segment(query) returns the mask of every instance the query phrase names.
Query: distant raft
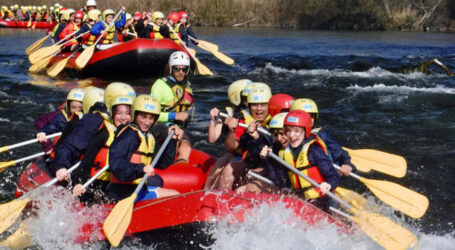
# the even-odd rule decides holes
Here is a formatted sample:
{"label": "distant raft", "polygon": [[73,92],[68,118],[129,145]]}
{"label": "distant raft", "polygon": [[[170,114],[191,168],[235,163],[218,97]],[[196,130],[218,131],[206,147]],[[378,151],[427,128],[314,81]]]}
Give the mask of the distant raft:
{"label": "distant raft", "polygon": [[0,19],[0,28],[31,28],[33,27],[37,29],[48,29],[52,24],[52,22],[34,21],[20,21],[8,20]]}

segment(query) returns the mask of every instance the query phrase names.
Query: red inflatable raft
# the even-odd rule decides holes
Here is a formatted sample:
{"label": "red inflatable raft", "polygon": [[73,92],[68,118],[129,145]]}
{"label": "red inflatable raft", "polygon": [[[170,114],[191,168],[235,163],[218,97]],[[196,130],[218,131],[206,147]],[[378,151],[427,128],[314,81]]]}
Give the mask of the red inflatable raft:
{"label": "red inflatable raft", "polygon": [[37,29],[47,29],[53,24],[50,22],[45,22],[39,21],[35,22],[31,21],[29,25],[29,21],[20,21],[8,20],[0,19],[0,28],[31,28],[33,27]]}
{"label": "red inflatable raft", "polygon": [[[186,52],[184,48],[169,39],[154,40],[152,39],[137,39],[122,43],[105,50],[100,50],[95,52],[86,66],[82,70],[82,74],[87,77],[90,76],[95,76],[106,79],[122,78],[135,79],[153,76],[162,76],[165,72],[165,67],[168,62],[170,54],[176,51],[181,51]],[[70,56],[73,53],[62,53],[55,56],[49,63],[48,67]],[[72,57],[68,61],[66,68],[79,70],[75,62],[80,53],[78,52]],[[194,69],[195,64],[193,60],[190,68]]]}
{"label": "red inflatable raft", "polygon": [[[273,206],[278,203],[283,204],[295,214],[296,219],[299,218],[310,225],[323,221],[336,224],[342,231],[346,231],[347,227],[342,221],[329,215],[305,201],[292,196],[285,196],[273,194],[261,194],[247,193],[239,194],[232,192],[217,192],[201,190],[209,171],[216,159],[200,151],[192,149],[190,163],[178,163],[159,173],[163,177],[164,187],[177,189],[182,194],[175,196],[137,202],[134,207],[132,218],[125,237],[140,238],[142,243],[153,243],[164,238],[175,237],[177,231],[179,242],[183,242],[185,237],[189,237],[188,241],[194,241],[194,233],[201,233],[201,228],[222,218],[228,217],[234,223],[242,222],[246,216],[250,215],[252,208],[265,203]],[[29,166],[19,179],[17,186],[17,196],[21,196],[23,191],[29,191],[50,179],[43,166],[34,163]],[[75,241],[83,243],[106,240],[101,228],[103,221],[115,205],[111,204],[104,205],[105,211],[101,217],[89,224],[81,225],[80,234]]]}

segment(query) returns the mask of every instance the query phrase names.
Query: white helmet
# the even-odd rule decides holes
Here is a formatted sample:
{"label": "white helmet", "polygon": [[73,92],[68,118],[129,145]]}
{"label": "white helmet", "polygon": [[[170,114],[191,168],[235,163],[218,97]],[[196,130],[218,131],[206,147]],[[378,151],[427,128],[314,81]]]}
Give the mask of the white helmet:
{"label": "white helmet", "polygon": [[169,58],[169,67],[171,68],[174,66],[185,66],[189,67],[190,65],[190,59],[188,55],[184,52],[180,51],[176,51],[172,53]]}
{"label": "white helmet", "polygon": [[97,4],[95,0],[87,0],[86,5],[87,6],[97,6]]}

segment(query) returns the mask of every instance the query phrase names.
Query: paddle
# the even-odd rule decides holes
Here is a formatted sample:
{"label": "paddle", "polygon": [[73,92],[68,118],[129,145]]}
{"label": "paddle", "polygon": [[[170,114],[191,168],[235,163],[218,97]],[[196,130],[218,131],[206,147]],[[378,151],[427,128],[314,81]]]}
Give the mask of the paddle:
{"label": "paddle", "polygon": [[31,18],[30,18],[27,25],[27,28],[30,28],[31,26]]}
{"label": "paddle", "polygon": [[[218,46],[210,46],[208,42],[200,40],[197,41],[199,41],[197,45],[198,47],[207,51],[211,53],[221,61],[226,64],[229,65],[230,65],[234,64],[234,60],[226,55],[218,51]],[[188,36],[191,40],[196,41],[196,39],[190,36]]]}
{"label": "paddle", "polygon": [[[427,197],[421,194],[400,185],[396,183],[386,181],[367,179],[358,175],[354,173],[352,173],[349,175],[358,180],[366,185],[372,192],[378,198],[396,209],[401,211],[409,216],[414,218],[418,218],[422,217],[425,213],[429,205],[429,201]],[[340,168],[338,165],[334,164],[334,167],[339,170]]]}
{"label": "paddle", "polygon": [[72,57],[79,51],[79,48],[73,52],[70,56],[56,63],[55,63],[50,67],[46,70],[48,76],[52,77],[56,77],[65,67],[67,63],[70,59]]}
{"label": "paddle", "polygon": [[[363,210],[355,208],[329,191],[327,195],[339,203],[352,213],[354,216],[348,216],[351,220],[358,224],[365,234],[382,246],[387,249],[406,249],[417,245],[417,240],[416,236],[398,224],[383,216]],[[315,187],[319,188],[321,186],[310,178],[302,173],[272,152],[268,155],[292,172],[298,175],[308,181]]]}
{"label": "paddle", "polygon": [[14,233],[13,233],[4,240],[0,242],[0,246],[5,248],[8,249],[26,249],[31,243],[31,237],[29,233],[29,226],[27,222],[22,222],[20,226],[16,229]]}
{"label": "paddle", "polygon": [[[45,187],[49,187],[54,184],[58,182],[57,178],[54,178],[49,181],[41,185],[36,189],[29,193],[15,200],[0,205],[0,234],[12,226],[20,216],[23,210],[30,200],[28,197],[35,191],[41,188]],[[69,169],[68,170],[68,175],[79,166],[80,162],[78,162]]]}
{"label": "paddle", "polygon": [[46,68],[48,64],[49,64],[53,57],[57,55],[61,51],[58,51],[53,54],[45,58],[43,58],[35,64],[31,65],[29,68],[29,72],[32,73],[37,73]]}
{"label": "paddle", "polygon": [[38,19],[36,21],[35,19],[34,25],[33,23],[32,29],[35,29],[36,23]]}
{"label": "paddle", "polygon": [[[29,55],[29,60],[31,64],[35,64],[36,63],[41,59],[49,56],[57,52],[60,52],[61,47],[62,47],[67,43],[71,42],[73,39],[70,40],[69,40],[65,38],[52,45],[47,47],[41,48],[33,52]],[[68,37],[69,37],[73,35],[78,31],[74,31],[74,32],[67,36]],[[81,34],[81,35],[75,38],[74,39],[76,39],[84,34]]]}
{"label": "paddle", "polygon": [[359,149],[355,150],[343,147],[343,149],[347,151],[352,158],[352,162],[357,168],[359,170],[363,172],[368,172],[372,169],[378,172],[384,173],[392,176],[400,178],[405,176],[407,169],[407,164],[405,159],[401,156],[375,150],[371,149]]}
{"label": "paddle", "polygon": [[29,55],[37,49],[42,46],[42,45],[50,36],[50,34],[36,41],[25,50],[26,54]]}
{"label": "paddle", "polygon": [[[31,144],[38,142],[38,139],[32,139],[30,140],[29,140],[22,142],[6,146],[1,147],[0,149],[0,153],[2,153],[13,149],[16,148]],[[63,133],[59,132],[57,133],[56,133],[49,135],[46,136],[46,139],[50,139],[61,135]]]}
{"label": "paddle", "polygon": [[[103,35],[100,35],[93,45],[92,45],[87,48],[80,54],[76,60],[76,64],[79,69],[83,69],[85,67],[92,57],[96,48],[96,46],[100,41],[103,37],[104,33]],[[113,20],[104,30],[104,31],[109,30],[111,26],[115,24],[115,20],[119,17],[123,10],[120,10],[116,15]]]}
{"label": "paddle", "polygon": [[209,68],[203,64],[192,54],[184,43],[181,39],[176,33],[172,27],[168,24],[167,25],[169,28],[178,39],[183,47],[184,47],[189,54],[196,63],[197,68],[200,75],[213,75],[213,74]]}
{"label": "paddle", "polygon": [[43,152],[39,152],[41,153],[38,153],[25,157],[15,160],[4,162],[0,162],[0,172],[1,172],[7,168],[16,164],[36,158],[44,155],[45,153]]}
{"label": "paddle", "polygon": [[[123,238],[126,231],[129,225],[131,220],[134,203],[136,199],[137,195],[144,185],[147,178],[147,174],[144,174],[140,183],[135,190],[133,194],[129,197],[122,200],[117,203],[108,216],[104,222],[103,226],[103,230],[107,238],[113,247],[117,247],[120,243]],[[158,161],[175,132],[176,131],[172,130],[167,137],[156,156],[153,160],[151,164],[152,168],[156,165]]]}

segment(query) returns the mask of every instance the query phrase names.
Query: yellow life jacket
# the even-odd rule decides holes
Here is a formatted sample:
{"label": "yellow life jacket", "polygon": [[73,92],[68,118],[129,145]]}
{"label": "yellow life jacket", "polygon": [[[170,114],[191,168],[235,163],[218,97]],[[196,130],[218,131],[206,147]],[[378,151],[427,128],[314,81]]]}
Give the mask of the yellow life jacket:
{"label": "yellow life jacket", "polygon": [[[255,121],[254,117],[250,114],[248,109],[245,109],[241,111],[241,112],[244,118],[243,119],[243,123],[247,124],[248,125],[252,122],[250,121]],[[268,128],[269,124],[269,123],[272,118],[270,115],[267,115],[265,119],[262,121],[261,126],[267,128]]]}
{"label": "yellow life jacket", "polygon": [[[138,148],[132,155],[130,159],[130,163],[137,163],[135,164],[142,163],[146,165],[151,164],[152,160],[152,156],[154,151],[155,145],[155,139],[152,134],[148,131],[144,136],[144,134],[135,124],[131,124],[125,127],[117,134],[119,135],[124,132],[127,128],[134,130],[138,135],[140,139],[140,144]],[[126,184],[140,184],[141,178],[135,180],[130,182],[123,182],[117,179],[112,173],[110,179],[111,183]]]}
{"label": "yellow life jacket", "polygon": [[187,83],[183,86],[179,84],[173,84],[175,85],[171,88],[169,84],[169,83],[173,81],[171,80],[166,77],[162,78],[166,84],[172,89],[173,94],[174,96],[172,100],[166,103],[165,104],[166,107],[164,109],[165,112],[171,112],[169,111],[177,112],[181,112],[192,109],[194,101],[193,98],[192,90],[190,86],[192,84],[188,81],[185,82]]}
{"label": "yellow life jacket", "polygon": [[164,36],[160,33],[159,29],[160,31],[160,27],[158,26],[153,25],[153,29],[152,34],[150,37],[154,39],[164,39]]}
{"label": "yellow life jacket", "polygon": [[115,25],[113,25],[108,28],[109,25],[106,22],[102,21],[101,21],[105,27],[105,33],[106,35],[104,39],[102,39],[101,43],[104,44],[112,44],[114,39],[116,30]]}
{"label": "yellow life jacket", "polygon": [[[94,44],[97,38],[97,36],[93,35],[89,32],[89,33],[83,36],[82,39],[82,43],[89,46]],[[92,25],[90,23],[86,23],[87,27],[88,25],[89,30],[92,29]]]}
{"label": "yellow life jacket", "polygon": [[[115,137],[115,133],[116,129],[115,125],[109,121],[105,120],[103,122],[103,126],[105,127],[108,132],[109,136],[103,147],[100,150],[96,156],[91,168],[91,172],[90,175],[93,176],[104,167],[109,163],[109,148],[113,141]],[[100,180],[105,181],[110,181],[111,172],[108,170],[104,172],[96,179]]]}
{"label": "yellow life jacket", "polygon": [[[325,182],[317,167],[311,164],[308,159],[308,151],[310,147],[313,143],[317,143],[323,150],[327,155],[327,150],[324,143],[318,139],[314,139],[304,144],[296,162],[294,159],[291,149],[289,145],[279,151],[279,157],[284,160],[292,166],[293,166],[303,174],[309,177],[313,180],[318,183]],[[288,171],[289,178],[293,188],[297,189],[302,190],[304,195],[306,199],[313,199],[318,198],[322,195],[319,189],[312,186],[310,182],[299,176],[290,171]]]}
{"label": "yellow life jacket", "polygon": [[[181,24],[179,24],[181,23],[177,24],[175,28],[169,27],[169,33],[170,39],[172,39],[175,43],[180,44],[180,40],[179,39],[181,36],[180,32],[179,34],[179,29]],[[174,32],[171,31],[174,30]]]}

